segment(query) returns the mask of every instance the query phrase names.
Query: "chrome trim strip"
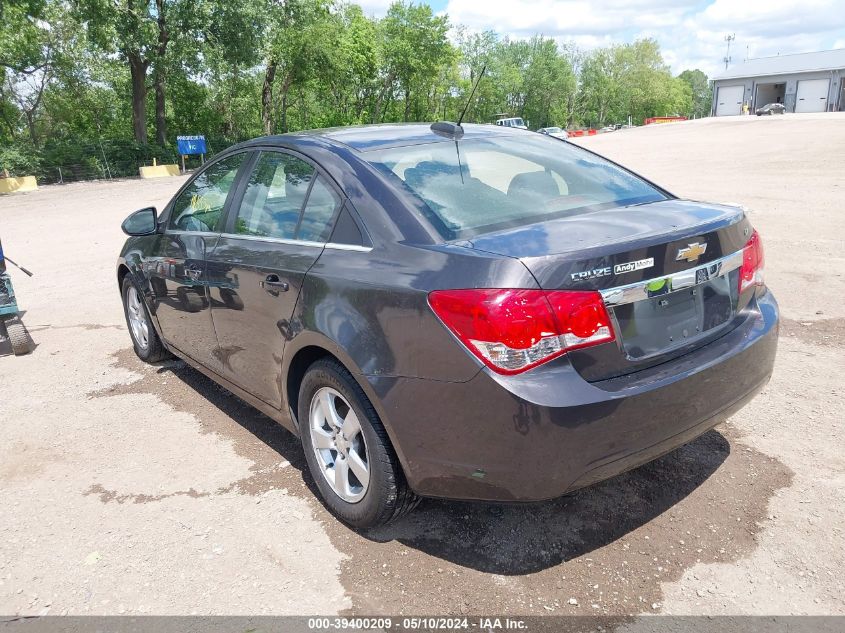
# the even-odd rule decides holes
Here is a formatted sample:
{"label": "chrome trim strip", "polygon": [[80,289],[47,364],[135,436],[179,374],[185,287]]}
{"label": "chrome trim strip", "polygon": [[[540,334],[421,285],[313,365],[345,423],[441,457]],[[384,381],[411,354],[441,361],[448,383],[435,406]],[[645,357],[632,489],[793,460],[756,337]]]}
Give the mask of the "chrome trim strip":
{"label": "chrome trim strip", "polygon": [[205,237],[217,237],[219,233],[212,231],[193,231],[174,229],[165,229],[162,235],[171,236],[178,236],[185,235]]}
{"label": "chrome trim strip", "polygon": [[295,240],[283,238],[279,238],[268,236],[262,236],[242,234],[220,233],[221,237],[225,238],[236,239],[284,244],[322,248],[326,245],[324,243],[302,240]]}
{"label": "chrome trim strip", "polygon": [[743,259],[743,249],[727,256],[699,266],[662,277],[658,277],[600,291],[606,306],[611,307],[631,303],[649,298],[647,287],[652,284],[665,281],[670,284],[671,292],[701,284],[728,273],[741,267]]}
{"label": "chrome trim strip", "polygon": [[370,252],[374,249],[369,246],[356,245],[335,243],[330,242],[325,244],[325,247],[329,249],[338,250],[361,252]]}
{"label": "chrome trim strip", "polygon": [[232,239],[244,239],[254,241],[267,242],[319,248],[327,248],[337,250],[342,250],[362,252],[370,252],[372,247],[334,243],[331,242],[325,243],[303,240],[299,240],[266,236],[260,236],[241,234],[221,233],[221,237]]}

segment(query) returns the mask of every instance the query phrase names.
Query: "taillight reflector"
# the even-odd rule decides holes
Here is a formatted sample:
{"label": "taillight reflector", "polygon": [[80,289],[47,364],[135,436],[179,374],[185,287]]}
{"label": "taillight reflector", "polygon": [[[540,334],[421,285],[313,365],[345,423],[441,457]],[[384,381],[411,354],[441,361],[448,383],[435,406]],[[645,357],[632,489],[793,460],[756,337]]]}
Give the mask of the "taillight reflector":
{"label": "taillight reflector", "polygon": [[521,373],[572,350],[614,340],[614,331],[600,293],[593,291],[553,291],[514,289],[463,289],[430,292],[429,302],[434,312],[471,352],[494,371],[505,374]]}
{"label": "taillight reflector", "polygon": [[764,283],[764,256],[761,238],[755,230],[743,249],[743,261],[740,268],[739,283],[739,290],[741,292],[752,286],[762,286]]}

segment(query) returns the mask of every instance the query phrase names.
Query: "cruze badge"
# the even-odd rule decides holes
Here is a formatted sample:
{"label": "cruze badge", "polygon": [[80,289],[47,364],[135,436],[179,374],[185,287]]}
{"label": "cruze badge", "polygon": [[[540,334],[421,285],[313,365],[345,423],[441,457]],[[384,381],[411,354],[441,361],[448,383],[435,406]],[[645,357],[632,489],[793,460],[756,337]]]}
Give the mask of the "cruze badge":
{"label": "cruze badge", "polygon": [[706,243],[693,242],[695,243],[689,243],[687,247],[681,248],[677,251],[676,261],[685,260],[690,263],[696,261],[699,257],[705,253],[707,245]]}
{"label": "cruze badge", "polygon": [[581,281],[606,276],[612,274],[621,274],[636,271],[654,266],[654,258],[647,258],[640,260],[619,264],[582,271],[570,274],[573,281]]}

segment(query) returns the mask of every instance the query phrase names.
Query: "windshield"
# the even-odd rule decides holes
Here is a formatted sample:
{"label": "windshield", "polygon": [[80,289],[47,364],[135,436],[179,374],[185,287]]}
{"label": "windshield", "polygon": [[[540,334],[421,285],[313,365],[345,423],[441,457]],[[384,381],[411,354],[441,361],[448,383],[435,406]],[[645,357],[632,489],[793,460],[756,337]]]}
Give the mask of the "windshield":
{"label": "windshield", "polygon": [[559,127],[548,127],[550,128],[545,128],[548,134],[549,133],[557,133],[561,132],[561,128]]}
{"label": "windshield", "polygon": [[543,135],[529,137],[495,137],[390,148],[365,153],[364,158],[409,190],[424,203],[423,208],[428,218],[445,240],[465,238],[497,230],[603,209],[665,200],[666,196],[652,185],[601,158],[574,146],[564,144]]}

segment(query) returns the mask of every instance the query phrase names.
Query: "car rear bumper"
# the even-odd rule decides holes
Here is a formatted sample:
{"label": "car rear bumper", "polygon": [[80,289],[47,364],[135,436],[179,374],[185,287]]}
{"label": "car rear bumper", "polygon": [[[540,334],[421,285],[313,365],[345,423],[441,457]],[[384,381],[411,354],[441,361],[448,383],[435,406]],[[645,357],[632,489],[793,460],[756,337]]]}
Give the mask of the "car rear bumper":
{"label": "car rear bumper", "polygon": [[411,487],[421,496],[503,501],[529,501],[553,498],[626,471],[685,444],[726,419],[756,395],[770,379],[777,347],[778,309],[772,294],[764,291],[739,327],[688,355],[632,375],[591,383],[585,381],[564,357],[519,376],[501,376],[484,369],[468,382],[459,383],[407,378],[368,377],[383,418],[398,451]]}

